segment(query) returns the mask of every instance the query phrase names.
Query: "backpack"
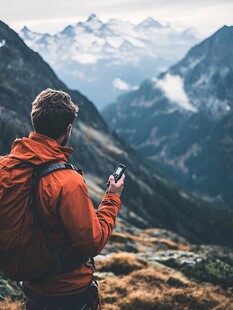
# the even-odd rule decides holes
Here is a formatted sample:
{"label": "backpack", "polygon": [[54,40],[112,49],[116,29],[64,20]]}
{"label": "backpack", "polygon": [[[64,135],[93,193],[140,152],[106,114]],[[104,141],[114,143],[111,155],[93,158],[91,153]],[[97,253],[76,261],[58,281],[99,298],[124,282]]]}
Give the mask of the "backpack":
{"label": "backpack", "polygon": [[0,157],[0,269],[9,279],[20,281],[43,277],[49,274],[57,274],[74,270],[88,262],[90,258],[82,256],[76,251],[69,257],[61,257],[56,253],[48,248],[38,213],[35,207],[35,196],[37,184],[40,178],[54,171],[62,169],[73,169],[80,173],[76,167],[69,163],[35,166],[9,155]]}

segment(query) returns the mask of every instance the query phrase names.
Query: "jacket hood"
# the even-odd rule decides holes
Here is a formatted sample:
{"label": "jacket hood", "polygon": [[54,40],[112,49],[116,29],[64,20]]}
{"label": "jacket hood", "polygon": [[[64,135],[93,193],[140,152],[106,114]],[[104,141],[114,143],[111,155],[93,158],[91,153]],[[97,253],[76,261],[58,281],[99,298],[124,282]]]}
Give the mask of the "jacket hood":
{"label": "jacket hood", "polygon": [[46,136],[33,132],[31,132],[28,138],[16,139],[13,144],[11,149],[10,156],[30,163],[34,165],[39,165],[44,164],[48,162],[55,161],[64,161],[66,162],[68,158],[71,154],[73,150],[71,147],[62,146],[56,141]]}

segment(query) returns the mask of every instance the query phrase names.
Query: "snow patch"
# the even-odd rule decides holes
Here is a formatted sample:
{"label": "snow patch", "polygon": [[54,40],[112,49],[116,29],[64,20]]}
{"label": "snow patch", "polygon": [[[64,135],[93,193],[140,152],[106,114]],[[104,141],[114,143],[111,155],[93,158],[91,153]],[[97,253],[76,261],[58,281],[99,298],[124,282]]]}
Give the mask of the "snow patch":
{"label": "snow patch", "polygon": [[188,66],[189,70],[193,70],[196,66],[204,60],[205,56],[204,54],[202,57],[195,59],[190,59],[189,64]]}
{"label": "snow patch", "polygon": [[115,36],[113,37],[107,37],[107,39],[106,40],[109,45],[113,47],[118,49],[123,43],[123,39],[120,37]]}
{"label": "snow patch", "polygon": [[193,112],[197,112],[197,110],[189,101],[189,99],[184,89],[184,82],[182,78],[178,75],[172,75],[168,73],[165,76],[162,80],[157,79],[153,79],[153,82],[157,84],[155,85],[160,88],[164,92],[166,97],[171,101],[174,102],[181,107],[186,110],[192,111]]}
{"label": "snow patch", "polygon": [[4,39],[0,41],[0,48],[6,45],[6,41]]}
{"label": "snow patch", "polygon": [[150,100],[148,101],[142,99],[144,98],[139,98],[141,99],[138,99],[134,101],[131,102],[130,106],[133,107],[133,106],[137,107],[141,107],[148,108],[154,105],[154,100]]}

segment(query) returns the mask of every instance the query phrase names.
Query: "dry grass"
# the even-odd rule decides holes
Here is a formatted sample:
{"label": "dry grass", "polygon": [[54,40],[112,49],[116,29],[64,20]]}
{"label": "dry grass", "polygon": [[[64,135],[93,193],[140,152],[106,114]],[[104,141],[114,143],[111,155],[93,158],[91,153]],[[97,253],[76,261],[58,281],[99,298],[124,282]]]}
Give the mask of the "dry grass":
{"label": "dry grass", "polygon": [[115,243],[121,243],[125,244],[127,240],[132,242],[136,244],[138,246],[138,250],[143,252],[143,246],[141,250],[141,245],[151,248],[159,244],[163,244],[166,245],[167,249],[188,251],[191,249],[191,245],[187,243],[188,244],[185,244],[177,243],[169,239],[168,239],[161,237],[156,237],[150,236],[150,233],[154,231],[154,228],[153,231],[151,230],[146,231],[147,233],[144,232],[137,236],[135,236],[129,233],[115,232],[114,231],[111,237],[111,241]]}
{"label": "dry grass", "polygon": [[[164,267],[154,267],[149,265],[147,261],[137,258],[135,255],[127,253],[118,253],[101,260],[97,260],[96,264],[98,270],[115,272],[114,273],[119,275],[114,277],[109,276],[99,281],[100,293],[102,298],[103,310],[233,310],[233,296],[228,293],[218,286],[213,286],[205,284],[199,284],[186,278],[183,274],[172,269]],[[0,303],[0,310],[18,310],[23,308],[19,302],[13,302],[6,300]]]}
{"label": "dry grass", "polygon": [[[123,274],[124,266],[121,270],[121,276],[115,277],[109,277],[100,281],[100,288],[104,310],[155,310],[233,310],[233,300],[232,296],[221,288],[205,284],[198,284],[189,280],[180,273],[167,268],[156,267],[158,268],[144,266],[141,259],[138,264],[141,268],[132,272]],[[108,271],[111,266],[115,266],[115,263],[119,267],[121,259],[121,254],[111,256],[107,259],[97,263],[103,270],[106,261]],[[125,266],[127,263],[127,255],[124,253],[122,257],[122,265]],[[136,265],[137,258],[132,258],[133,255],[130,255],[130,260]]]}
{"label": "dry grass", "polygon": [[4,301],[0,302],[0,310],[18,310],[22,309],[22,303],[20,301],[16,301],[14,302],[10,299],[5,299]]}
{"label": "dry grass", "polygon": [[110,271],[114,273],[116,275],[126,275],[134,271],[135,270],[141,269],[148,266],[148,264],[146,260],[135,258],[137,257],[133,254],[132,254],[124,252],[120,253],[115,253],[108,257],[102,260],[98,261],[97,260],[98,266],[98,271],[108,272]]}

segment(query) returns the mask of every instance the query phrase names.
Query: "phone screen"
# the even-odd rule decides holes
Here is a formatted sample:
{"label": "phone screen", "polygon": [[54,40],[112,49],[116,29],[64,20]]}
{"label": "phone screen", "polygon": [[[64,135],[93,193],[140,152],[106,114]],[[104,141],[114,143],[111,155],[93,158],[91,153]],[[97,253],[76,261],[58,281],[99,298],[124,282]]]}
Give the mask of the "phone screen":
{"label": "phone screen", "polygon": [[119,167],[118,168],[115,173],[119,175],[122,169],[123,168]]}

